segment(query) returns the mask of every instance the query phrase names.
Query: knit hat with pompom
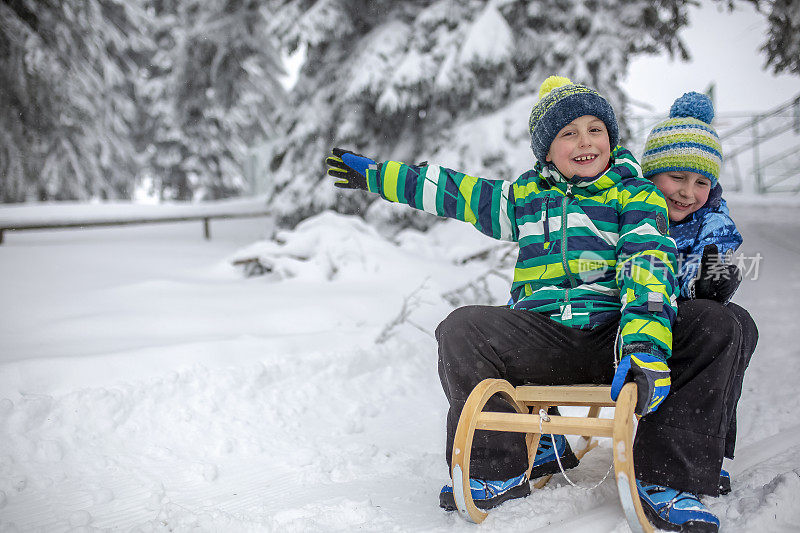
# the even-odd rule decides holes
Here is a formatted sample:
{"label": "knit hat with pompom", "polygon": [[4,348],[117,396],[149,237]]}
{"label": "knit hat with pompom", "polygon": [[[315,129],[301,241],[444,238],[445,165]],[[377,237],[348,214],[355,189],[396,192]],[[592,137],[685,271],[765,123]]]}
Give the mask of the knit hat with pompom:
{"label": "knit hat with pompom", "polygon": [[692,171],[707,177],[711,182],[711,188],[717,186],[722,159],[722,150],[719,138],[711,123],[714,117],[713,103],[707,95],[689,91],[676,100],[670,109],[670,118],[657,124],[648,135],[641,160],[643,176],[647,178],[659,173],[673,171]]}
{"label": "knit hat with pompom", "polygon": [[566,77],[550,76],[542,83],[539,93],[539,100],[532,109],[529,121],[529,128],[533,153],[538,161],[544,164],[551,145],[560,130],[577,118],[586,115],[593,115],[603,121],[607,127],[611,148],[616,147],[619,140],[619,129],[613,109],[606,99],[594,90],[583,85],[574,84]]}

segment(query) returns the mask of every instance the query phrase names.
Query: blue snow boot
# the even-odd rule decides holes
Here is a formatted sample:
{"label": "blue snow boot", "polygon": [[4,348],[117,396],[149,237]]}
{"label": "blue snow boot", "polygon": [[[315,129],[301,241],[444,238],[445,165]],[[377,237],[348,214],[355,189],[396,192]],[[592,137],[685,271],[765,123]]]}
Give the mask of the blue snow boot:
{"label": "blue snow boot", "polygon": [[722,469],[720,474],[719,483],[719,491],[720,495],[725,495],[730,493],[732,489],[731,486],[731,479],[730,474],[726,470]]}
{"label": "blue snow boot", "polygon": [[719,519],[708,510],[695,494],[681,491],[658,485],[646,484],[637,480],[637,487],[644,511],[651,523],[660,529],[685,533],[716,533],[719,529]]}
{"label": "blue snow boot", "polygon": [[[530,479],[535,479],[545,475],[559,473],[560,469],[556,457],[557,452],[564,470],[576,467],[580,463],[572,451],[566,438],[562,435],[555,435],[555,447],[550,434],[545,434],[541,436],[531,472]],[[510,480],[502,481],[487,481],[476,479],[470,479],[470,483],[473,500],[478,508],[487,509],[494,507],[509,499],[528,496],[530,492],[528,481],[524,474]],[[446,510],[451,511],[456,509],[452,485],[448,484],[443,487],[440,493],[440,506]]]}
{"label": "blue snow boot", "polygon": [[554,435],[555,439],[555,446],[553,446],[553,440],[550,434],[542,434],[540,438],[539,443],[530,476],[530,479],[535,479],[547,475],[561,472],[556,456],[556,452],[560,459],[561,464],[565,470],[578,466],[579,460],[572,451],[567,439],[562,435]]}
{"label": "blue snow boot", "polygon": [[[493,508],[510,499],[525,497],[530,494],[530,486],[527,478],[524,473],[517,477],[502,481],[488,481],[470,478],[470,491],[476,507],[484,510]],[[440,507],[448,511],[457,510],[452,485],[448,484],[443,487],[440,493]]]}

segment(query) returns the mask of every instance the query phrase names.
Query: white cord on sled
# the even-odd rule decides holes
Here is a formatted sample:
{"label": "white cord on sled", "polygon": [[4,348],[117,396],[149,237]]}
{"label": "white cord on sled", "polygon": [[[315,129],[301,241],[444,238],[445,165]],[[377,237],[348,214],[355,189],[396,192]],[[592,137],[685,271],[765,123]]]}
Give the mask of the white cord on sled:
{"label": "white cord on sled", "polygon": [[[574,483],[567,475],[560,460],[560,458],[554,434],[550,433],[552,443],[555,453],[557,462],[561,472],[571,486],[584,490],[592,490],[600,486],[606,479],[610,473],[613,467],[613,461],[608,470],[601,480],[593,486],[588,488],[582,487]],[[543,433],[542,422],[550,422],[550,418],[545,409],[539,409],[540,422],[539,420],[540,437]]]}

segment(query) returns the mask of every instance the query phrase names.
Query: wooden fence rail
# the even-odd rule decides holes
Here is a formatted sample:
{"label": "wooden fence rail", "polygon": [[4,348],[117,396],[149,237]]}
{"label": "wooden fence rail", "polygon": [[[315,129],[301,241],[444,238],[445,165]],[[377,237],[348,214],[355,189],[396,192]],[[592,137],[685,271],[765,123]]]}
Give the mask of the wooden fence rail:
{"label": "wooden fence rail", "polygon": [[271,213],[264,211],[257,212],[227,213],[159,217],[146,217],[91,219],[80,220],[74,219],[67,221],[51,221],[8,223],[0,223],[0,244],[3,244],[4,231],[13,231],[78,228],[111,226],[134,225],[191,221],[202,221],[205,240],[210,240],[210,219],[229,219],[263,217],[271,216]]}

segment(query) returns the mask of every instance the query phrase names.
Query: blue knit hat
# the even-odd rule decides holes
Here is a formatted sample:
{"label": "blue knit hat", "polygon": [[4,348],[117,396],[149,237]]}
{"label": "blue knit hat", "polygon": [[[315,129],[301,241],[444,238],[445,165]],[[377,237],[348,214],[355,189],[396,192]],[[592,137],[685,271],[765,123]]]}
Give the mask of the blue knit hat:
{"label": "blue knit hat", "polygon": [[671,171],[692,171],[707,177],[711,182],[711,188],[717,186],[722,159],[722,150],[719,138],[711,123],[714,116],[713,104],[708,96],[695,92],[690,92],[683,95],[675,101],[670,110],[670,118],[658,123],[648,135],[641,160],[643,176],[649,178],[656,174]]}
{"label": "blue knit hat", "polygon": [[613,109],[606,99],[589,87],[573,83],[566,77],[550,76],[542,83],[539,93],[539,101],[532,109],[529,121],[529,128],[533,153],[538,161],[544,164],[551,145],[560,130],[577,118],[586,115],[592,115],[603,121],[606,125],[612,150],[619,142],[619,129]]}

